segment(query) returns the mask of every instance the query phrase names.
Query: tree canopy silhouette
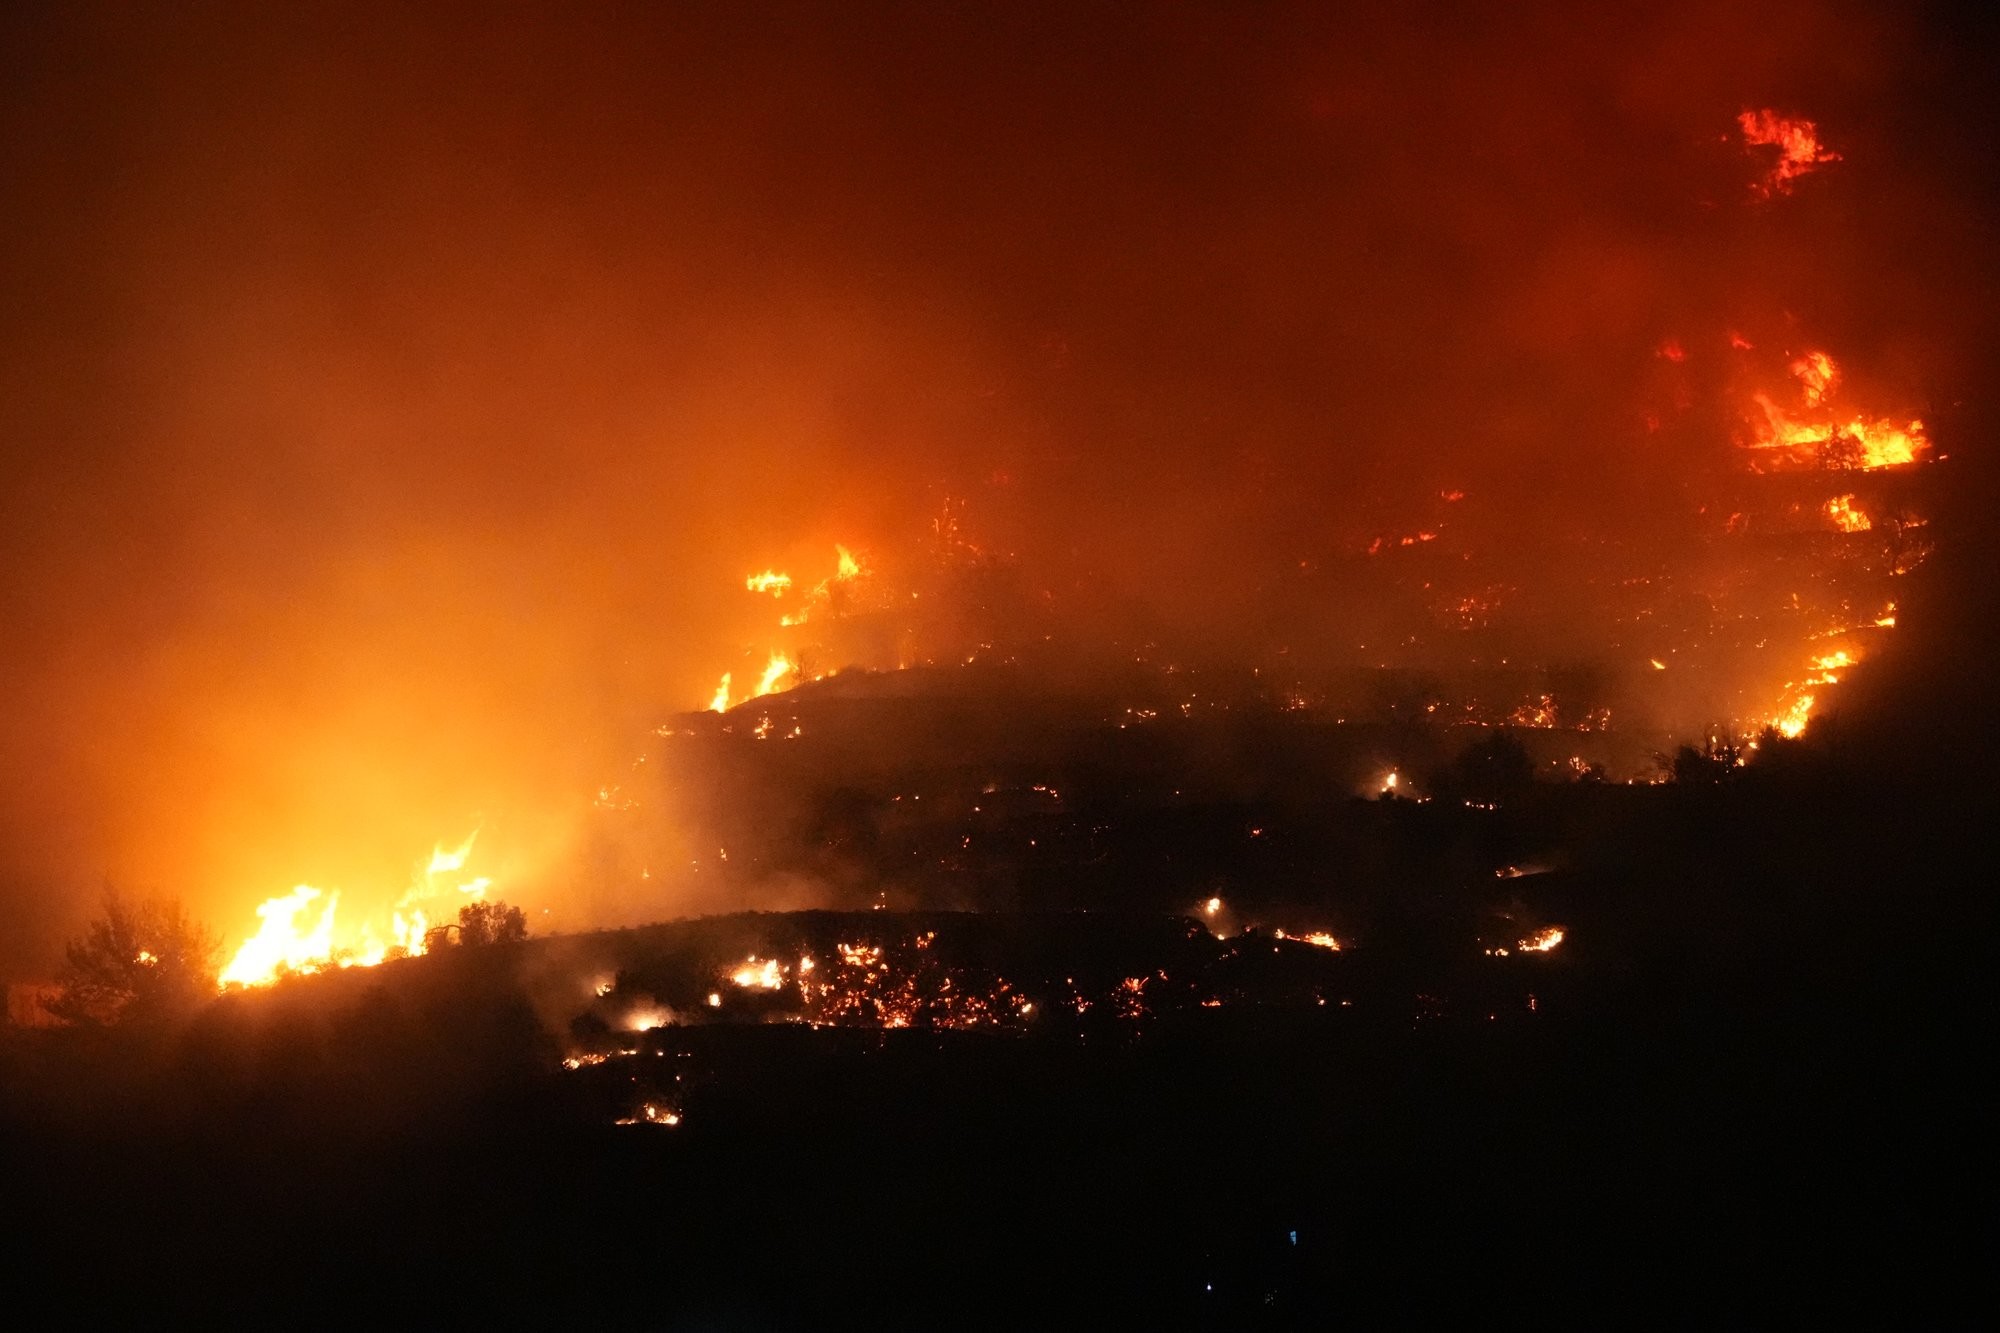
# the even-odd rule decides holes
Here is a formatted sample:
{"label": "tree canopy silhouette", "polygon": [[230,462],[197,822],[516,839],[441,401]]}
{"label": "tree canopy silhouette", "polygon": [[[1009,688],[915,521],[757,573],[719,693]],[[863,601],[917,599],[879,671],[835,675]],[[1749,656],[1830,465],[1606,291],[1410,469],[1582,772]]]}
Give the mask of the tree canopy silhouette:
{"label": "tree canopy silhouette", "polygon": [[525,939],[527,932],[524,911],[497,900],[491,903],[479,902],[468,904],[460,909],[458,941],[461,946],[474,946],[515,943]]}
{"label": "tree canopy silhouette", "polygon": [[1447,776],[1449,788],[1464,799],[1482,802],[1497,802],[1519,798],[1533,788],[1535,770],[1533,761],[1521,741],[1506,732],[1498,732],[1466,748],[1452,764]]}
{"label": "tree canopy silhouette", "polygon": [[219,939],[210,929],[190,919],[178,900],[149,899],[131,905],[112,887],[106,886],[101,916],[90,923],[83,935],[66,945],[64,963],[56,977],[56,993],[44,1006],[54,1017],[69,1024],[103,1026],[155,1021],[187,1013],[214,995]]}

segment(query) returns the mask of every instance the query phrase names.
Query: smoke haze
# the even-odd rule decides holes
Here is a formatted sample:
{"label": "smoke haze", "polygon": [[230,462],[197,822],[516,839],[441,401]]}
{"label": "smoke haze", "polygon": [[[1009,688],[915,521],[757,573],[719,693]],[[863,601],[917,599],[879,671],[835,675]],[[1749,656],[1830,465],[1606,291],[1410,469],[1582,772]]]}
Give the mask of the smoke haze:
{"label": "smoke haze", "polygon": [[[0,163],[10,204],[0,225],[4,725],[0,727],[0,968],[39,968],[108,879],[177,894],[227,932],[293,882],[401,885],[433,843],[489,827],[502,879],[556,862],[604,776],[665,713],[700,706],[755,631],[741,585],[750,569],[826,560],[837,540],[908,565],[947,502],[1063,614],[1124,634],[1267,646],[1332,630],[1287,620],[1295,572],[1428,520],[1443,490],[1466,492],[1465,526],[1521,558],[1562,535],[1665,528],[1733,449],[1717,354],[1729,335],[1832,346],[1882,411],[1923,416],[1947,453],[1984,416],[1993,284],[1984,35],[1942,11],[1896,18],[1860,6],[1534,7],[1528,11],[1065,6],[156,7],[16,7],[0,20]],[[1784,200],[1758,204],[1734,117],[1752,105],[1810,114],[1841,158]],[[1664,339],[1682,340],[1696,389],[1679,429],[1651,435]]]}

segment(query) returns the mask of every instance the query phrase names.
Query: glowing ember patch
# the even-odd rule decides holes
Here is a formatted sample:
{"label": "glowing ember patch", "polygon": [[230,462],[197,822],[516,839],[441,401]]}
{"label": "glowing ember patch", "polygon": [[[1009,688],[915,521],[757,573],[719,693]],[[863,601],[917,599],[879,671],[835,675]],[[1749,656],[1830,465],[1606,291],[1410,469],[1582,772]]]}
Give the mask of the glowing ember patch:
{"label": "glowing ember patch", "polygon": [[1564,941],[1565,933],[1562,928],[1551,926],[1538,931],[1526,938],[1517,941],[1517,948],[1523,952],[1546,952],[1554,950]]}
{"label": "glowing ember patch", "polygon": [[1816,125],[1810,119],[1783,117],[1769,109],[1740,112],[1738,122],[1746,147],[1778,149],[1777,160],[1761,179],[1752,185],[1753,192],[1763,199],[1790,192],[1796,180],[1823,165],[1841,160],[1840,155],[1827,149],[1820,143]]}
{"label": "glowing ember patch", "polygon": [[1508,719],[1511,725],[1528,728],[1549,729],[1556,726],[1557,718],[1556,704],[1553,696],[1545,693],[1536,700],[1521,705],[1513,710]]}
{"label": "glowing ember patch", "polygon": [[681,1122],[680,1113],[671,1108],[648,1102],[642,1107],[637,1115],[616,1120],[617,1125],[635,1125],[646,1124],[667,1127],[678,1126]]}

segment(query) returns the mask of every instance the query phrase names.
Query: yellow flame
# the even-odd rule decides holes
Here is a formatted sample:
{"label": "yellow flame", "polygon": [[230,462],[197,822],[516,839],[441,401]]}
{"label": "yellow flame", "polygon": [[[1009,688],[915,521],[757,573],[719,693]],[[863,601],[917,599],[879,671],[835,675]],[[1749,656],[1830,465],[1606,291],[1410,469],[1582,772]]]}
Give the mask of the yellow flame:
{"label": "yellow flame", "polygon": [[1795,739],[1802,735],[1807,725],[1811,711],[1815,703],[1815,696],[1808,694],[1800,694],[1770,723],[1786,739]]}
{"label": "yellow flame", "polygon": [[284,970],[315,971],[329,963],[332,955],[332,931],[339,893],[328,896],[323,910],[309,929],[301,930],[297,919],[323,894],[319,889],[301,884],[289,893],[266,901],[255,910],[261,922],[258,932],[243,944],[218,979],[223,984],[255,985],[268,983]]}
{"label": "yellow flame", "polygon": [[730,704],[730,690],[732,677],[732,673],[724,673],[712,697],[709,707],[710,711],[721,713],[726,712]]}
{"label": "yellow flame", "polygon": [[880,962],[882,955],[882,950],[879,946],[840,944],[836,945],[845,965],[853,967],[872,968]]}
{"label": "yellow flame", "polygon": [[781,966],[775,959],[759,960],[753,956],[731,973],[730,979],[737,987],[773,990],[781,988],[784,983]]}
{"label": "yellow flame", "polygon": [[1752,420],[1754,438],[1748,442],[1752,449],[1772,451],[1780,466],[1803,467],[1827,465],[1869,470],[1912,464],[1931,447],[1921,420],[1900,423],[1890,418],[1856,415],[1841,417],[1829,406],[1841,381],[1840,368],[1830,355],[1814,350],[1790,365],[1791,372],[1800,383],[1801,412],[1785,407],[1766,394],[1752,395],[1762,421]]}
{"label": "yellow flame", "polygon": [[445,851],[441,845],[435,847],[426,875],[430,876],[461,869],[468,858],[478,835],[479,830],[475,829],[457,848],[449,852]]}
{"label": "yellow flame", "polygon": [[782,653],[773,652],[761,676],[755,697],[763,697],[777,690],[780,682],[795,672],[795,664]]}
{"label": "yellow flame", "polygon": [[848,581],[860,576],[863,568],[846,546],[837,544],[836,549],[838,562],[837,571],[835,576],[838,581]]}
{"label": "yellow flame", "polygon": [[[336,943],[335,932],[339,892],[325,893],[311,885],[299,885],[287,894],[269,899],[255,910],[261,922],[256,933],[244,942],[219,977],[220,985],[267,985],[287,971],[309,973],[332,967],[372,966],[386,961],[393,950],[413,956],[425,953],[431,919],[422,904],[440,894],[455,892],[481,897],[493,881],[483,875],[461,884],[438,883],[438,877],[463,869],[479,833],[475,831],[450,851],[436,843],[430,859],[392,909],[385,942],[376,922],[366,922]],[[314,906],[323,897],[324,907]]]}
{"label": "yellow flame", "polygon": [[763,573],[751,576],[745,580],[747,590],[760,593],[769,592],[774,596],[780,596],[792,586],[792,580],[788,575],[768,570]]}
{"label": "yellow flame", "polygon": [[1844,494],[1828,500],[1824,507],[1824,511],[1839,531],[1846,533],[1862,532],[1871,529],[1872,521],[1866,513],[1855,508],[1853,494]]}

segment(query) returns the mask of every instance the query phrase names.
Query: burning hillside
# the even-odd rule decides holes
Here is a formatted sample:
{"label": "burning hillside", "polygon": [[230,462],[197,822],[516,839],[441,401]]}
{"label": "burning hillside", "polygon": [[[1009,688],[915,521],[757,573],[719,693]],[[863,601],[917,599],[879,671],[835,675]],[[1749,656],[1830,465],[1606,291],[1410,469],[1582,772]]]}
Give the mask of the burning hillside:
{"label": "burning hillside", "polygon": [[[1075,556],[1023,537],[1013,476],[997,473],[977,495],[945,495],[922,521],[893,525],[874,540],[745,553],[737,596],[743,638],[716,655],[717,683],[699,702],[718,721],[666,718],[628,771],[598,785],[597,817],[646,824],[635,873],[646,897],[682,895],[707,864],[730,880],[729,845],[756,845],[694,789],[734,790],[722,772],[687,768],[685,738],[719,735],[823,747],[818,699],[903,700],[919,716],[945,698],[978,699],[1027,725],[1020,687],[1121,731],[1169,729],[1283,712],[1301,726],[1362,729],[1419,724],[1446,732],[1551,733],[1535,746],[1554,775],[1647,779],[1654,755],[1689,741],[1753,758],[1760,732],[1796,739],[1838,701],[1841,680],[1881,652],[1935,540],[1927,520],[1942,452],[1892,384],[1800,335],[1797,315],[1668,331],[1623,389],[1630,449],[1647,451],[1665,485],[1599,514],[1580,506],[1540,533],[1522,530],[1515,490],[1449,483],[1418,495],[1379,493],[1341,531],[1242,559],[1255,586],[1242,612],[1257,628],[1219,642],[1102,613],[1103,587]],[[303,886],[258,908],[262,924],[223,975],[231,983],[421,952],[438,904],[482,895],[489,878],[448,885],[473,844],[439,853],[376,923],[335,926],[340,893]],[[1741,114],[1735,142],[1762,171],[1735,206],[1745,227],[1773,225],[1810,190],[1864,187],[1872,166],[1833,149],[1814,120],[1765,108]],[[1344,784],[1392,789],[1397,766],[1430,761],[1405,753]],[[1012,742],[998,733],[966,739],[968,754],[998,758]],[[867,763],[868,735],[850,732],[837,743],[849,762]],[[957,855],[969,855],[978,829],[968,826]],[[1839,178],[1805,179],[1838,162]],[[1571,486],[1550,493],[1575,505]]]}
{"label": "burning hillside", "polygon": [[0,1150],[22,1306],[80,1324],[714,1327],[1456,1326],[1514,1304],[1555,1325],[1852,1321],[1947,1326],[1984,1295],[1979,1154],[1991,1115],[1966,1020],[1991,1006],[1991,906],[1964,873],[1993,807],[1988,667],[1995,273],[1990,34],[1969,7],[1197,4],[393,6],[72,4],[0,7],[1,291],[0,964]]}

